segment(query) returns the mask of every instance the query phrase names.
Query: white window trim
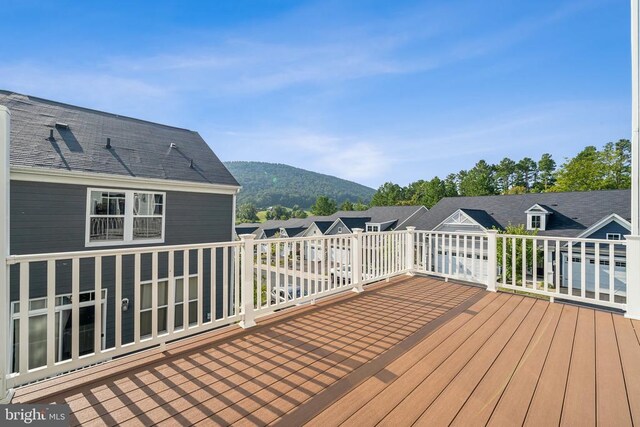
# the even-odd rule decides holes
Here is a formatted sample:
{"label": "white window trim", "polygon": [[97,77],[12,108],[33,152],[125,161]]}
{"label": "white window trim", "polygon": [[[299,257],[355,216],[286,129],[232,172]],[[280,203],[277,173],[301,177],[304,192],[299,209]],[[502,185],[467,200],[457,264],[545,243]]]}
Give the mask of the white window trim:
{"label": "white window trim", "polygon": [[[165,243],[165,229],[167,201],[166,193],[161,191],[138,189],[133,190],[129,189],[103,188],[89,187],[87,190],[85,216],[85,247],[98,247],[115,246],[138,245]],[[90,241],[90,222],[91,200],[91,191],[111,192],[118,192],[126,194],[125,195],[124,239],[120,241],[116,240],[102,241]],[[157,239],[133,239],[133,197],[134,193],[158,194],[163,196],[163,208],[161,238]]]}
{"label": "white window trim", "polygon": [[[546,226],[547,214],[545,214],[540,212],[537,212],[533,213],[528,213],[527,216],[527,230],[531,231],[536,230],[544,231],[546,230]],[[540,227],[533,227],[533,217],[535,216],[540,217]]]}
{"label": "white window trim", "polygon": [[[15,329],[14,326],[14,321],[20,319],[20,312],[16,312],[15,307],[21,301],[11,301],[10,316],[11,316],[10,327],[10,361],[9,366],[13,367],[13,345]],[[102,323],[101,342],[103,351],[106,347],[106,326],[108,318],[107,315],[107,296],[108,289],[102,289],[102,296],[101,300],[102,310]],[[30,307],[33,301],[43,300],[48,301],[47,297],[41,297],[37,298],[32,298],[28,300],[29,304],[27,318],[39,316],[48,316],[48,308],[45,304],[45,308],[31,310]],[[56,313],[72,309],[72,304],[56,305],[57,298],[68,297],[72,297],[70,292],[65,294],[57,294],[54,298],[54,318]],[[78,302],[78,307],[81,308],[95,305],[95,293],[94,300]],[[56,351],[59,356],[60,348],[58,343],[56,343]],[[83,291],[79,295],[87,294],[96,291]],[[55,322],[55,318],[51,321]],[[40,367],[32,369],[39,369]],[[56,363],[65,362],[61,361]]]}
{"label": "white window trim", "polygon": [[[617,241],[622,240],[622,234],[620,233],[606,233],[606,239],[609,240]],[[611,237],[616,236],[616,238],[613,238]]]}

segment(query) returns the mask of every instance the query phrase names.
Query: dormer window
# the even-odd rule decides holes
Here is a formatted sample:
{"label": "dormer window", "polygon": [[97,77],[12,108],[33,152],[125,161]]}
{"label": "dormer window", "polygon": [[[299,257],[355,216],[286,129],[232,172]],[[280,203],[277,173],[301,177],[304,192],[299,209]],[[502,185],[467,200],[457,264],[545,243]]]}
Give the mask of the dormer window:
{"label": "dormer window", "polygon": [[541,215],[531,215],[530,218],[530,229],[540,229],[541,227],[542,220],[541,219]]}
{"label": "dormer window", "polygon": [[551,212],[540,205],[539,204],[535,204],[525,212],[527,215],[527,230],[531,231],[536,230],[544,231],[546,228],[548,217],[552,212]]}

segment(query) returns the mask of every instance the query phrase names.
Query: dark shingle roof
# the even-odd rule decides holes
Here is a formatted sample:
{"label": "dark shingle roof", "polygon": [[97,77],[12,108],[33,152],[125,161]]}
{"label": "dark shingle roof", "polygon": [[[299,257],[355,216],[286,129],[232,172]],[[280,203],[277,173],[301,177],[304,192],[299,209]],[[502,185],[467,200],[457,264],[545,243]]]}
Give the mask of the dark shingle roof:
{"label": "dark shingle roof", "polygon": [[[197,132],[60,103],[0,90],[0,104],[8,107],[11,112],[11,165],[140,177],[238,186],[239,184]],[[105,149],[107,138],[111,139],[112,149]],[[69,128],[56,127],[56,123],[68,124]],[[50,130],[53,130],[54,140],[49,139]],[[175,143],[177,148],[170,148],[170,143]],[[193,168],[189,167],[192,158],[194,163]]]}
{"label": "dark shingle roof", "polygon": [[351,231],[355,228],[360,228],[364,230],[367,222],[371,222],[371,217],[348,217],[343,218],[340,218],[344,225]]}
{"label": "dark shingle roof", "polygon": [[472,197],[454,197],[441,199],[431,210],[417,218],[412,218],[411,223],[419,229],[431,230],[452,214],[459,209],[478,211],[483,211],[481,221],[489,221],[487,217],[491,218],[498,228],[503,228],[510,224],[517,225],[526,223],[527,217],[525,211],[537,203],[553,213],[548,217],[546,231],[539,231],[539,235],[576,236],[596,222],[613,213],[617,214],[626,220],[630,220],[630,190],[604,190],[602,191],[552,193],[537,193],[517,195],[488,196]]}

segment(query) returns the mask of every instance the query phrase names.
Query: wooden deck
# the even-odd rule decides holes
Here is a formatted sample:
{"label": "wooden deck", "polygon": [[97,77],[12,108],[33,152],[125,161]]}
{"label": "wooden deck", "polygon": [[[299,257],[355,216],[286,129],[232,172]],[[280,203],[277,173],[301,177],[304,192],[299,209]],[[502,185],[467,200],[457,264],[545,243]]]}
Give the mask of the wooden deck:
{"label": "wooden deck", "polygon": [[67,402],[72,409],[72,424],[93,425],[230,425],[308,425],[325,427],[337,425],[431,425],[603,425],[622,426],[640,424],[640,323],[603,311],[560,304],[504,293],[489,293],[481,289],[427,278],[403,276],[386,283],[371,286],[361,295],[350,294],[274,316],[245,332],[236,327],[200,336],[44,382],[18,389],[13,402]]}

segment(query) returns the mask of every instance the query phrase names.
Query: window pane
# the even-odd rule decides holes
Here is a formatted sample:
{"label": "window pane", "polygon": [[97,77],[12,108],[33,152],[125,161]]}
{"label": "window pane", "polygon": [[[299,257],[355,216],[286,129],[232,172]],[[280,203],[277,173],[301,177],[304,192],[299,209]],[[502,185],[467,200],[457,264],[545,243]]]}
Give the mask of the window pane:
{"label": "window pane", "polygon": [[183,304],[179,304],[175,305],[175,316],[174,327],[177,328],[181,328],[183,325]]}
{"label": "window pane", "polygon": [[124,236],[124,217],[94,217],[90,219],[90,241],[114,240],[113,241],[123,240]]}
{"label": "window pane", "polygon": [[47,301],[44,297],[39,299],[35,299],[30,301],[30,310],[33,310],[46,309],[47,305]]}
{"label": "window pane", "polygon": [[56,362],[69,359],[71,358],[71,325],[72,319],[71,314],[71,310],[67,309],[56,314],[56,328],[55,332],[56,336]]}
{"label": "window pane", "polygon": [[198,282],[198,278],[196,277],[190,277],[189,280],[189,298],[190,300],[198,298],[198,294],[197,290],[198,290],[197,286]]}
{"label": "window pane", "polygon": [[168,282],[166,281],[162,281],[158,282],[158,306],[162,306],[167,305],[168,301]]}
{"label": "window pane", "polygon": [[145,193],[134,193],[134,200],[133,211],[134,215],[152,215],[155,209],[155,198],[153,194]]}
{"label": "window pane", "polygon": [[107,215],[125,215],[125,197],[124,193],[108,193],[108,210]]}
{"label": "window pane", "polygon": [[140,313],[140,333],[141,337],[151,336],[152,326],[152,311],[145,311]]}
{"label": "window pane", "polygon": [[168,310],[165,306],[165,308],[159,308],[158,311],[158,334],[163,333],[167,331],[167,316]]}
{"label": "window pane", "polygon": [[47,339],[46,341],[47,329],[46,315],[41,315],[39,316],[34,316],[29,318],[29,369],[32,369],[46,365]]}
{"label": "window pane", "polygon": [[13,334],[12,345],[13,349],[12,368],[12,373],[19,372],[19,336],[20,338],[19,320],[17,319],[13,321]]}
{"label": "window pane", "polygon": [[155,208],[153,213],[156,215],[162,215],[163,213],[163,195],[156,194],[155,197]]}
{"label": "window pane", "polygon": [[141,301],[140,308],[143,309],[150,309],[152,305],[152,285],[151,283],[141,284],[140,289]]}
{"label": "window pane", "polygon": [[189,303],[189,324],[192,325],[196,323],[197,323],[197,306],[198,302],[194,301]]}
{"label": "window pane", "polygon": [[79,313],[80,324],[79,325],[79,354],[80,356],[92,353],[94,352],[94,341],[95,337],[94,333],[95,327],[95,306],[89,306],[87,307],[81,307]]}
{"label": "window pane", "polygon": [[162,217],[145,217],[141,218],[135,217],[133,224],[133,239],[139,239],[162,238]]}
{"label": "window pane", "polygon": [[183,302],[183,279],[175,279],[175,302],[178,303]]}

